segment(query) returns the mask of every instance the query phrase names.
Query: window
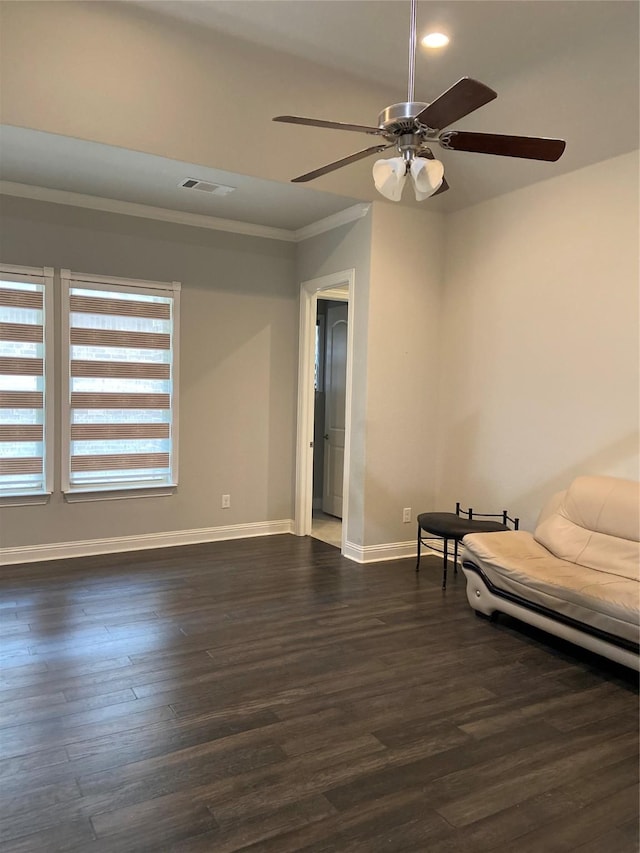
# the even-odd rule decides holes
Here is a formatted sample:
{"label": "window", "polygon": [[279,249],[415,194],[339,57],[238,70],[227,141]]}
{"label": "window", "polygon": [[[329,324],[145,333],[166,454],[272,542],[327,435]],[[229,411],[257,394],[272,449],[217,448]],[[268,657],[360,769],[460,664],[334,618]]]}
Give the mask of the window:
{"label": "window", "polygon": [[32,268],[16,266],[0,266],[0,498],[22,499],[50,493],[52,486],[52,421],[53,409],[51,396],[52,374],[51,330],[53,270],[49,268]]}
{"label": "window", "polygon": [[68,414],[65,418],[67,457],[63,470],[63,492],[70,493],[158,488],[177,485],[177,344],[180,285],[92,276],[63,270],[63,312],[67,327],[64,332],[69,345],[67,402]]}

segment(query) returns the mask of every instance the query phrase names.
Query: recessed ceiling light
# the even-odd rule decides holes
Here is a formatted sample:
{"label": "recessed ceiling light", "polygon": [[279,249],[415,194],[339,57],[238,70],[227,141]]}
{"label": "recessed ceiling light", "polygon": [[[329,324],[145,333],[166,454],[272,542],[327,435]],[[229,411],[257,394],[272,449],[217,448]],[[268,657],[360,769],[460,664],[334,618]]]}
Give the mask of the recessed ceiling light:
{"label": "recessed ceiling light", "polygon": [[445,47],[449,42],[449,38],[443,33],[434,32],[426,35],[421,42],[425,47],[434,48]]}

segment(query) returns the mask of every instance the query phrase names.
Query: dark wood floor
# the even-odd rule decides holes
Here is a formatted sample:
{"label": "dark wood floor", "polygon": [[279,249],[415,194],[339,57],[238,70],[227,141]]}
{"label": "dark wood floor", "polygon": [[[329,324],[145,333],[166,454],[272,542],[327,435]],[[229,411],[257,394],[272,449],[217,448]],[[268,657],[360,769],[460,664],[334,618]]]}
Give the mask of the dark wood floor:
{"label": "dark wood floor", "polygon": [[279,536],[0,569],[0,726],[1,851],[141,852],[146,851],[286,853],[290,851],[474,853],[479,850],[506,853],[636,853],[638,846],[638,681],[632,673],[504,618],[495,624],[473,617],[460,575],[443,594],[439,587],[439,559],[427,558],[418,577],[410,560],[361,566],[341,558],[337,549],[316,540]]}

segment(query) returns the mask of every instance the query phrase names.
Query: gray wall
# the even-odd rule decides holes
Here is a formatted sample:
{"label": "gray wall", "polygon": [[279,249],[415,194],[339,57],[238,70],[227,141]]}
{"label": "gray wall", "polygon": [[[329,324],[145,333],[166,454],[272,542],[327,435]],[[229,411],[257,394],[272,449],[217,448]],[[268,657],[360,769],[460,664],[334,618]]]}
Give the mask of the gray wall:
{"label": "gray wall", "polygon": [[[347,537],[353,545],[370,546],[413,539],[413,526],[401,523],[401,510],[451,509],[457,499],[480,510],[507,507],[531,527],[543,499],[580,472],[638,477],[638,161],[636,152],[530,187],[448,217],[376,203],[367,217],[296,245],[4,197],[0,256],[5,263],[67,267],[78,271],[183,282],[180,446],[181,486],[174,497],[66,505],[58,492],[48,506],[3,509],[0,521],[0,542],[6,547],[199,528],[289,518],[293,516],[299,282],[355,267],[352,439]],[[231,493],[232,509],[220,510],[221,493]]]}
{"label": "gray wall", "polygon": [[[7,547],[114,537],[293,518],[298,320],[298,290],[295,278],[295,244],[207,230],[3,196],[0,255],[4,263],[69,268],[76,271],[144,279],[182,281],[179,447],[180,483],[175,496],[67,504],[60,493],[60,469],[56,462],[55,493],[47,506],[5,507],[0,512],[0,545]],[[221,510],[221,493],[231,494],[231,509]],[[57,367],[59,380],[62,342],[58,338]],[[59,437],[60,411],[55,412]]]}

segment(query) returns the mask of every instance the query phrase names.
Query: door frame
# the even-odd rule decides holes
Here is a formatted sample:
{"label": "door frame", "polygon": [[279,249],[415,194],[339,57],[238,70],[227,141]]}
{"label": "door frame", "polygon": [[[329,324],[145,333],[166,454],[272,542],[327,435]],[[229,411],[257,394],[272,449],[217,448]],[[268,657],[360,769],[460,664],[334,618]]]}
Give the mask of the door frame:
{"label": "door frame", "polygon": [[312,529],[314,408],[315,333],[318,298],[348,302],[348,312],[345,412],[345,441],[343,486],[342,553],[347,542],[351,433],[353,334],[354,326],[353,317],[355,272],[353,268],[302,282],[300,286],[300,307],[296,468],[294,532],[299,536],[310,535]]}

